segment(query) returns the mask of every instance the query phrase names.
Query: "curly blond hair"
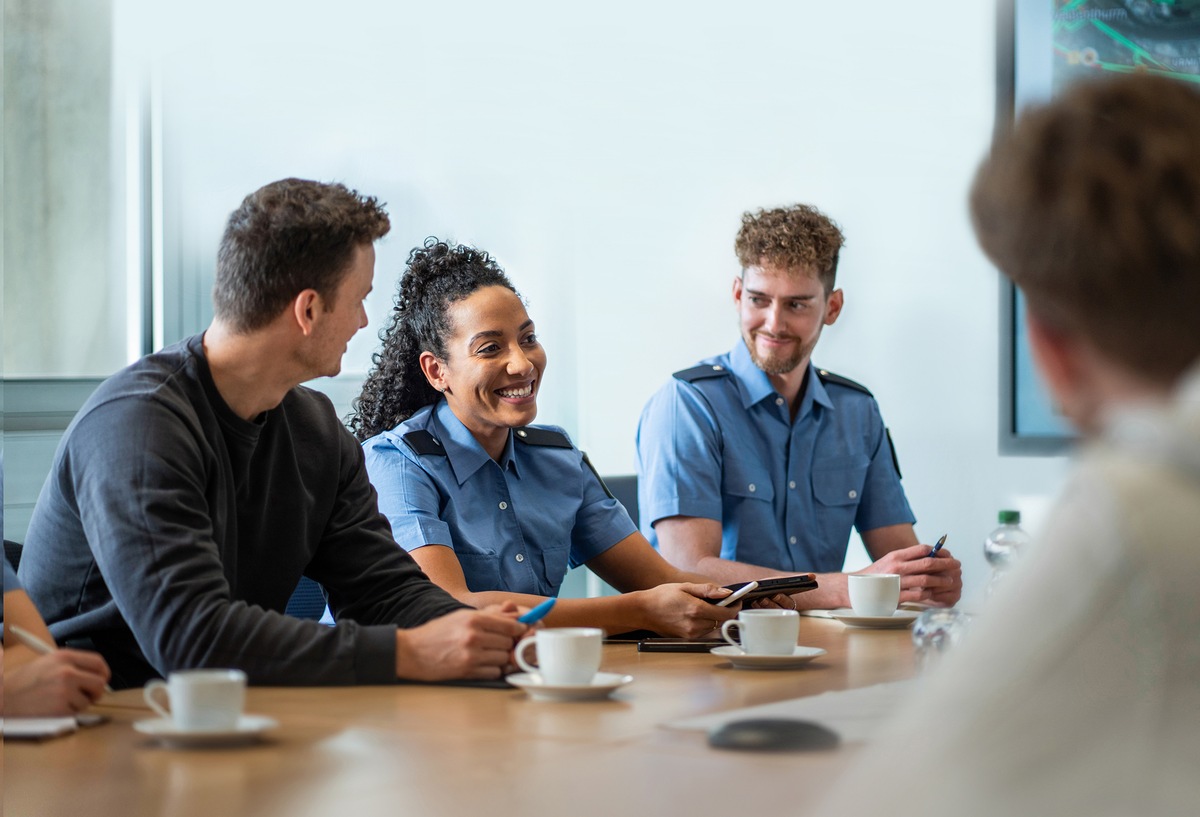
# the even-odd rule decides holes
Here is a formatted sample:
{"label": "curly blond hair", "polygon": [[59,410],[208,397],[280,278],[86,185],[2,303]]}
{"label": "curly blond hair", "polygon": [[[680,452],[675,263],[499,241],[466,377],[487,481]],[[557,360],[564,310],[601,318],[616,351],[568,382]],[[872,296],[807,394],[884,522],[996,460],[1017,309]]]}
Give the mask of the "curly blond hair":
{"label": "curly blond hair", "polygon": [[802,203],[791,206],[743,213],[741,226],[735,241],[735,252],[743,268],[762,266],[764,262],[791,271],[811,270],[815,271],[827,294],[834,290],[836,279],[836,270],[840,251],[845,242],[842,232],[834,221],[814,207]]}

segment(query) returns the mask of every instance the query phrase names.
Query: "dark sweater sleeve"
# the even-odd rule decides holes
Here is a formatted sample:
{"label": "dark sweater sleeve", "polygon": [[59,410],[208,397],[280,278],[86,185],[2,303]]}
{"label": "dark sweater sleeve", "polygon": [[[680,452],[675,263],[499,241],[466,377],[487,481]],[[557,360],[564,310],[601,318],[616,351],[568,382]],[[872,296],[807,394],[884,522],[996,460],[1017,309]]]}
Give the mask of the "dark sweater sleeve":
{"label": "dark sweater sleeve", "polygon": [[339,485],[334,505],[318,551],[306,573],[326,588],[331,609],[338,621],[351,620],[364,623],[393,622],[403,627],[414,627],[465,606],[428,579],[412,557],[394,542],[389,524],[378,508],[377,495],[367,476],[362,448],[348,431],[339,427],[338,437]]}
{"label": "dark sweater sleeve", "polygon": [[[254,592],[233,599],[223,565],[237,559],[236,535],[217,542],[212,521],[235,513],[236,494],[220,484],[233,477],[213,468],[214,457],[203,432],[186,413],[152,398],[133,397],[114,400],[93,409],[73,430],[61,490],[71,494],[91,550],[111,596],[150,665],[161,674],[195,667],[239,667],[254,684],[278,685],[381,683],[395,681],[395,626],[413,626],[460,605],[420,587],[401,603],[359,602],[367,622],[345,621],[334,628],[293,618],[246,601]],[[424,577],[397,558],[369,565],[379,548],[360,547],[355,532],[368,528],[374,507],[360,507],[356,525],[354,480],[348,474],[325,540],[316,549],[323,565],[338,550],[353,567],[325,575],[348,595],[364,594],[390,581],[402,586],[419,585]],[[288,513],[286,499],[281,497],[276,513]],[[280,543],[278,547],[307,547],[306,543]],[[240,578],[243,590],[254,581]]]}

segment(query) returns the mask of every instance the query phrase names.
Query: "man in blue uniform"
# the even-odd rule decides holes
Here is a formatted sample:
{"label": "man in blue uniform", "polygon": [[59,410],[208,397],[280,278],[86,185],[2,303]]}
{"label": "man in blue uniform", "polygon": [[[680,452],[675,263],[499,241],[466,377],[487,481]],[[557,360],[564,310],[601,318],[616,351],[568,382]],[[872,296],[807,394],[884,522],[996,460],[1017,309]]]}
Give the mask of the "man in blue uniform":
{"label": "man in blue uniform", "polygon": [[810,205],[747,212],[734,246],[743,269],[732,285],[743,340],[731,352],[677,373],[645,406],[638,429],[639,500],[643,532],[672,564],[728,582],[811,571],[818,573],[819,589],[793,598],[806,607],[844,607],[849,603],[843,566],[851,528],[856,526],[874,562],[864,572],[897,573],[902,576],[902,600],[954,604],[961,594],[961,565],[944,549],[932,556],[930,547],[918,543],[891,442],[874,399],[864,386],[811,365],[811,355],[824,327],[835,323],[843,305],[843,292],[835,287],[836,265],[844,237],[835,223]]}

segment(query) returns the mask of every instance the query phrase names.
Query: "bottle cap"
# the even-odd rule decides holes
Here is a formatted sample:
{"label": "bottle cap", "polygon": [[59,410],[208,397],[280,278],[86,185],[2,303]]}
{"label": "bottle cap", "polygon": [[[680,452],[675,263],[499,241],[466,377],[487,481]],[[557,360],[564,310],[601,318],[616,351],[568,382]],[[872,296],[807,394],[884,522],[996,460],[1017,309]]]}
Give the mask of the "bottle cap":
{"label": "bottle cap", "polygon": [[998,516],[998,520],[1000,524],[1019,524],[1021,520],[1020,512],[1016,510],[1000,510]]}

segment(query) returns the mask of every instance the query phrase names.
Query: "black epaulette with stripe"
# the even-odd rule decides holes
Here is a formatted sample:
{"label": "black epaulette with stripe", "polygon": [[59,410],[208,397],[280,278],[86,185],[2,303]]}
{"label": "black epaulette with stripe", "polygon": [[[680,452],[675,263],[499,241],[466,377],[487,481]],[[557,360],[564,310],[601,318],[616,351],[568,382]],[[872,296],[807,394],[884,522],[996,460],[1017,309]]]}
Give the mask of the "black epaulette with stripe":
{"label": "black epaulette with stripe", "polygon": [[528,445],[557,447],[562,448],[573,448],[572,444],[567,436],[560,432],[548,429],[529,427],[515,429],[514,434],[517,440]]}
{"label": "black epaulette with stripe", "polygon": [[856,390],[873,397],[872,392],[863,385],[857,382],[836,374],[824,369],[817,369],[817,373],[820,379],[824,383],[832,383]]}
{"label": "black epaulette with stripe", "polygon": [[402,438],[407,445],[416,453],[420,455],[433,455],[446,456],[446,452],[440,442],[428,431],[424,429],[418,429],[405,433]]}
{"label": "black epaulette with stripe", "polygon": [[682,381],[689,382],[711,378],[728,376],[732,373],[725,367],[717,364],[703,364],[673,373],[673,377]]}

